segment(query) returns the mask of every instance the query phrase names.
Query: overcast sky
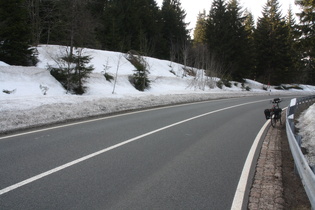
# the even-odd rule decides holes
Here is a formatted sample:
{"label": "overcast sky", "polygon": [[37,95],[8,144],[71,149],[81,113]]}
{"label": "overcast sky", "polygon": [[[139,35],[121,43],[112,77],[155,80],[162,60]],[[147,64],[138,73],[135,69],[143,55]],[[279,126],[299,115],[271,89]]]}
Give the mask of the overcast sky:
{"label": "overcast sky", "polygon": [[[181,0],[181,4],[183,9],[185,10],[187,14],[186,18],[186,22],[190,22],[189,28],[192,29],[196,26],[195,25],[198,13],[204,9],[205,9],[208,15],[209,12],[212,4],[212,0]],[[240,3],[243,9],[247,8],[254,16],[255,20],[256,19],[261,16],[261,13],[263,9],[263,6],[266,4],[267,0],[240,0]],[[293,12],[297,12],[298,10],[297,6],[295,6],[294,1],[295,0],[278,0],[283,11],[282,10],[282,14],[286,16],[290,3],[293,10]],[[157,0],[158,5],[161,6],[163,1],[164,0]]]}

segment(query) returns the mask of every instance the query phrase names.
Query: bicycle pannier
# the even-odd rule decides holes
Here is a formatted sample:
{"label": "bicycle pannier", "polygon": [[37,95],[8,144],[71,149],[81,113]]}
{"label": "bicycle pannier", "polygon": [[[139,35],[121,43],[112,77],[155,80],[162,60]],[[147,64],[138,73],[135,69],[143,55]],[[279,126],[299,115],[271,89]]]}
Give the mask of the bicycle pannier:
{"label": "bicycle pannier", "polygon": [[266,119],[270,119],[271,115],[270,117],[270,109],[265,109],[264,112]]}

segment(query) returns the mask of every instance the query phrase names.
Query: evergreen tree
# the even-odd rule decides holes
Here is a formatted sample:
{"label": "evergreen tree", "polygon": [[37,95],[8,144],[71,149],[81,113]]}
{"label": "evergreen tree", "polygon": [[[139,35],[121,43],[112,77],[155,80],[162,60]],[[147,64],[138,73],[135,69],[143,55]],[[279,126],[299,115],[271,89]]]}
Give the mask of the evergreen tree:
{"label": "evergreen tree", "polygon": [[85,92],[86,88],[84,84],[89,75],[94,69],[93,65],[87,66],[91,60],[90,56],[83,55],[82,49],[77,49],[72,55],[68,54],[57,59],[58,63],[57,62],[58,67],[49,66],[48,69],[50,71],[51,75],[55,77],[63,86],[67,91],[67,93],[73,93],[81,95]]}
{"label": "evergreen tree", "polygon": [[103,28],[98,37],[101,37],[102,47],[104,49],[126,52],[132,49],[147,55],[154,55],[156,47],[159,43],[160,32],[160,27],[159,10],[155,0],[140,0],[136,1],[124,0],[113,0],[106,3],[102,21]]}
{"label": "evergreen tree", "polygon": [[208,46],[209,52],[213,58],[213,60],[218,64],[215,66],[220,66],[220,69],[229,69],[229,64],[227,61],[229,56],[226,54],[229,50],[229,42],[230,38],[228,32],[229,31],[228,26],[228,20],[229,18],[227,12],[227,6],[224,0],[214,0],[212,4],[207,22],[206,35],[206,41]]}
{"label": "evergreen tree", "polygon": [[[94,31],[95,27],[94,20],[91,14],[88,10],[88,4],[89,0],[59,0],[58,7],[62,15],[61,16],[63,22],[61,26],[61,32],[65,35],[64,37],[65,45],[70,46],[70,50],[73,51],[73,47],[92,47],[95,40],[95,36]],[[70,56],[72,53],[70,52]]]}
{"label": "evergreen tree", "polygon": [[33,51],[30,47],[31,33],[31,29],[27,23],[28,15],[24,0],[0,0],[0,56],[0,60],[7,63],[11,65],[19,65],[28,66],[36,64],[36,59],[34,55],[33,56]]}
{"label": "evergreen tree", "polygon": [[190,66],[192,66],[198,69],[203,69],[205,70],[207,75],[210,76],[210,73],[207,73],[207,65],[209,56],[206,44],[206,35],[207,19],[206,12],[204,9],[203,12],[200,12],[197,17],[196,28],[195,26],[194,33],[193,46],[191,52],[191,61]]}
{"label": "evergreen tree", "polygon": [[281,83],[287,81],[288,77],[287,70],[288,72],[288,68],[291,64],[289,53],[288,35],[289,33],[288,27],[286,27],[284,18],[279,10],[279,5],[278,0],[268,0],[264,8],[263,13],[263,17],[258,19],[257,27],[254,34],[256,51],[257,53],[256,62],[257,60],[257,71],[256,73],[258,78],[261,82],[268,83],[276,85]]}
{"label": "evergreen tree", "polygon": [[244,52],[246,53],[246,61],[244,64],[244,68],[245,72],[244,73],[246,77],[246,78],[250,78],[254,79],[255,77],[254,72],[255,74],[255,61],[256,63],[255,57],[256,59],[255,53],[256,53],[254,41],[254,37],[255,23],[253,16],[250,12],[246,11],[245,10],[245,15],[244,28],[246,36],[244,48]]}
{"label": "evergreen tree", "polygon": [[[92,47],[97,48],[98,46],[96,39],[95,29],[98,24],[95,17],[91,14],[92,12],[90,2],[91,4],[91,0],[47,0],[43,1],[40,1],[39,8],[39,19],[40,19],[38,28],[40,36],[40,42],[50,44],[57,44],[75,47]],[[33,1],[35,0],[28,0]]]}
{"label": "evergreen tree", "polygon": [[162,58],[182,63],[183,57],[180,52],[182,47],[186,45],[189,38],[189,32],[186,28],[188,23],[185,23],[186,12],[181,6],[180,0],[163,0],[161,11],[162,25],[162,31],[161,29],[162,39],[163,39],[161,43],[162,47]]}
{"label": "evergreen tree", "polygon": [[44,0],[46,1],[41,1],[39,5],[39,18],[40,20],[38,22],[39,26],[34,30],[40,30],[34,33],[40,34],[39,40],[40,39],[39,43],[46,44],[62,44],[62,40],[63,34],[61,37],[60,35],[61,23],[60,18],[61,20],[61,14],[59,9],[57,5],[58,0]]}
{"label": "evergreen tree", "polygon": [[301,7],[302,11],[302,12],[298,15],[300,19],[300,23],[299,28],[301,32],[302,36],[300,46],[303,51],[303,56],[305,76],[305,82],[309,83],[314,85],[315,83],[315,1],[313,0],[297,0],[296,3],[297,4]]}
{"label": "evergreen tree", "polygon": [[253,38],[253,34],[255,29],[255,23],[252,13],[247,11],[246,9],[245,13],[245,17],[246,16],[244,24],[245,24],[245,30],[249,35],[250,38]]}
{"label": "evergreen tree", "polygon": [[238,0],[230,0],[227,7],[230,18],[229,22],[230,26],[231,35],[231,45],[230,49],[231,53],[230,62],[232,66],[233,64],[232,71],[232,78],[238,81],[242,81],[244,77],[249,77],[249,74],[252,69],[252,57],[250,53],[252,52],[250,41],[250,31],[247,31],[245,25],[246,20],[246,16],[243,16],[243,11],[239,4]]}
{"label": "evergreen tree", "polygon": [[31,44],[35,46],[36,46],[39,44],[40,40],[40,26],[41,28],[39,12],[40,4],[40,0],[25,0],[25,1],[29,16],[29,22],[31,30]]}
{"label": "evergreen tree", "polygon": [[244,16],[240,6],[237,0],[232,0],[227,4],[222,0],[215,0],[213,2],[207,24],[206,38],[210,53],[214,56],[215,62],[219,64],[224,69],[227,71],[227,80],[230,77],[235,80],[241,81],[244,77],[249,75],[248,73],[251,69],[251,60],[248,56],[249,38],[250,34],[246,31],[245,24],[246,17]]}
{"label": "evergreen tree", "polygon": [[203,12],[199,13],[197,17],[196,28],[195,26],[194,33],[194,43],[196,44],[201,43],[205,43],[206,35],[206,26],[207,22],[206,17],[206,12],[204,9]]}
{"label": "evergreen tree", "polygon": [[130,76],[129,78],[130,82],[134,85],[136,89],[140,91],[144,91],[145,89],[149,88],[150,84],[150,81],[148,77],[149,72],[147,68],[148,68],[148,65],[144,58],[138,53],[135,51],[129,51],[126,58],[135,68],[133,76]]}
{"label": "evergreen tree", "polygon": [[296,23],[291,7],[290,7],[287,14],[285,22],[288,29],[288,41],[289,49],[288,54],[290,62],[290,65],[288,66],[287,75],[287,83],[292,82],[300,82],[302,81],[301,74],[301,64],[302,57],[301,53],[299,49],[299,44],[297,40],[299,40],[300,36],[299,32],[298,32]]}

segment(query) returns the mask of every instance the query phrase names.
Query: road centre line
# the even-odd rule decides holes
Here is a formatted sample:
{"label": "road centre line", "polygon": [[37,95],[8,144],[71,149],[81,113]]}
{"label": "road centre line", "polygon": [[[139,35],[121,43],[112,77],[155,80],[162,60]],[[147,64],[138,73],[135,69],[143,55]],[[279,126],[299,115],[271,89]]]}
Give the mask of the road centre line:
{"label": "road centre line", "polygon": [[73,161],[67,163],[58,167],[54,168],[50,170],[37,175],[30,178],[17,183],[5,188],[0,190],[0,195],[2,195],[16,189],[33,182],[50,175],[57,172],[84,161],[92,158],[99,155],[115,149],[122,146],[140,139],[153,134],[184,123],[190,121],[209,115],[219,112],[238,107],[242,106],[261,102],[266,101],[267,100],[258,100],[260,101],[249,102],[232,106],[205,113],[197,116],[180,121],[163,127],[152,131],[127,140],[109,147],[91,154],[82,157]]}

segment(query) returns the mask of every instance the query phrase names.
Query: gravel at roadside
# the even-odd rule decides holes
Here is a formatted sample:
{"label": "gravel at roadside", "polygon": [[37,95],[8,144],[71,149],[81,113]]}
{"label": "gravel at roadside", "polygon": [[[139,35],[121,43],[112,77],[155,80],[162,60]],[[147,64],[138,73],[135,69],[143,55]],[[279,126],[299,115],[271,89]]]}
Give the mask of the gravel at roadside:
{"label": "gravel at roadside", "polygon": [[294,171],[294,164],[287,140],[284,122],[282,126],[278,124],[275,128],[270,127],[263,142],[259,157],[257,162],[255,174],[249,197],[248,209],[251,210],[263,209],[267,210],[296,209],[302,210],[311,209],[311,207],[303,187],[301,181]]}

